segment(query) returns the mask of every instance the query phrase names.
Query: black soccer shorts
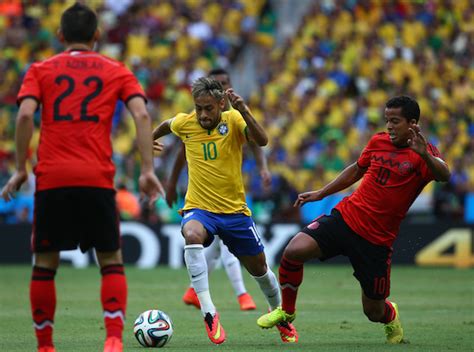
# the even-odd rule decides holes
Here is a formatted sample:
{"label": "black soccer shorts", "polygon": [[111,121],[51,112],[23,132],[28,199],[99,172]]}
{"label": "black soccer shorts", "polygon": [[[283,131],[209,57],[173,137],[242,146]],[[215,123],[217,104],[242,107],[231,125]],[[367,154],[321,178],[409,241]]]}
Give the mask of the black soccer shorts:
{"label": "black soccer shorts", "polygon": [[66,187],[35,192],[34,219],[32,237],[32,252],[45,252],[77,249],[78,245],[82,252],[86,252],[90,248],[94,248],[100,252],[114,251],[120,248],[119,217],[115,197],[115,190],[111,189],[90,187]]}
{"label": "black soccer shorts", "polygon": [[353,274],[360,283],[362,289],[367,297],[376,300],[386,299],[390,293],[390,277],[392,248],[371,243],[353,231],[345,222],[337,209],[333,209],[331,215],[319,217],[302,229],[302,232],[307,234],[314,238],[318,244],[323,254],[322,261],[329,259],[338,255],[342,255],[348,257],[354,270]]}

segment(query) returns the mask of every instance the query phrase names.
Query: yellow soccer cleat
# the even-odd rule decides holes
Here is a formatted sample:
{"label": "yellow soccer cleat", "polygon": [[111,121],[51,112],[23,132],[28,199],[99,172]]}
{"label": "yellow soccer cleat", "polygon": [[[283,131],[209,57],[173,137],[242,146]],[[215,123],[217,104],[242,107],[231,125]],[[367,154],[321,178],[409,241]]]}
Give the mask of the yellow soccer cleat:
{"label": "yellow soccer cleat", "polygon": [[387,342],[387,343],[392,344],[398,344],[402,342],[403,338],[403,329],[400,322],[398,308],[397,304],[392,302],[392,304],[394,308],[396,314],[394,319],[390,322],[386,324],[385,324],[384,328],[386,336]]}
{"label": "yellow soccer cleat", "polygon": [[286,313],[281,307],[277,307],[277,308],[270,312],[261,316],[262,317],[258,318],[257,323],[261,328],[271,328],[282,322],[291,322],[295,319],[296,313],[290,314]]}

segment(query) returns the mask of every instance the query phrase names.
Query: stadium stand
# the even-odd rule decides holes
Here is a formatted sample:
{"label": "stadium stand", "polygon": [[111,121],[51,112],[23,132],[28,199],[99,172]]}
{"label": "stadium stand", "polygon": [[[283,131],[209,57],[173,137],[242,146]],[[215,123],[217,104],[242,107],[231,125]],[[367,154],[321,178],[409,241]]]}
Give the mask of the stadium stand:
{"label": "stadium stand", "polygon": [[[189,86],[191,82],[215,67],[231,68],[238,63],[240,53],[250,43],[260,48],[255,63],[257,90],[245,93],[256,118],[264,124],[270,137],[270,145],[266,150],[273,177],[272,189],[263,193],[253,158],[248,152],[244,164],[250,199],[257,221],[307,220],[315,212],[327,210],[321,204],[298,213],[291,206],[297,192],[317,188],[331,179],[358,155],[371,134],[383,128],[383,104],[391,95],[411,94],[420,102],[422,127],[430,141],[439,147],[454,171],[452,181],[447,186],[429,185],[415,205],[415,210],[441,215],[450,214],[473,220],[474,159],[474,3],[468,0],[384,1],[353,0],[312,2],[293,35],[282,39],[277,8],[278,1],[252,0],[233,0],[219,1],[193,0],[171,1],[95,0],[86,2],[95,8],[100,16],[103,38],[98,49],[105,54],[125,62],[139,78],[149,98],[149,108],[156,124],[177,112],[193,110]],[[14,127],[17,108],[15,100],[23,76],[29,64],[62,50],[55,36],[58,14],[73,1],[24,2],[12,0],[0,7],[0,180],[7,180],[14,163]],[[137,190],[137,157],[132,120],[124,117],[125,108],[118,104],[114,121],[113,140],[118,182],[133,193]],[[0,222],[31,221],[31,193],[35,181],[31,182],[14,204],[0,203]],[[160,200],[156,210],[143,209],[141,216],[152,222],[178,221],[179,216]],[[165,138],[166,151],[154,161],[159,175],[164,180],[176,152],[174,137]],[[30,158],[34,165],[35,149],[39,135],[36,130]],[[185,192],[186,179],[184,175],[179,185],[181,195]]]}

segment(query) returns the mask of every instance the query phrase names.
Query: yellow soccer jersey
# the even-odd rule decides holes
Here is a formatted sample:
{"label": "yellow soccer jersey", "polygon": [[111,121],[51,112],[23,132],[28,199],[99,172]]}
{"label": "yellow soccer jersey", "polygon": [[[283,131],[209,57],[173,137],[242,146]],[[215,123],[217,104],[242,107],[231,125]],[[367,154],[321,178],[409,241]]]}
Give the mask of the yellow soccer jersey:
{"label": "yellow soccer jersey", "polygon": [[220,122],[214,130],[206,130],[200,126],[195,112],[188,114],[178,114],[171,121],[170,127],[172,132],[180,138],[185,145],[186,155],[188,166],[188,188],[186,193],[184,210],[199,208],[210,212],[227,214],[240,213],[250,216],[251,212],[246,203],[242,174],[242,144],[246,141],[247,125],[240,113],[236,110],[231,110],[222,113]]}

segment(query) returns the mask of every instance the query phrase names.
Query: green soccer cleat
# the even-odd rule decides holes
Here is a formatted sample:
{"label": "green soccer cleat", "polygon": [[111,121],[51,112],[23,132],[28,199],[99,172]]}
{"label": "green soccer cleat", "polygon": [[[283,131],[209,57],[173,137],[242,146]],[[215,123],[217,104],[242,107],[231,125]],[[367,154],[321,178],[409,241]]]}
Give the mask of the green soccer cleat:
{"label": "green soccer cleat", "polygon": [[258,318],[257,323],[261,328],[271,328],[282,322],[291,322],[295,319],[296,313],[290,314],[286,313],[281,307],[277,307],[277,308],[270,312],[261,316],[262,317]]}
{"label": "green soccer cleat", "polygon": [[403,338],[403,329],[400,322],[398,308],[397,304],[392,302],[392,304],[394,308],[396,314],[394,319],[390,322],[386,324],[385,324],[384,328],[386,336],[387,342],[387,343],[392,344],[398,344],[402,342]]}

